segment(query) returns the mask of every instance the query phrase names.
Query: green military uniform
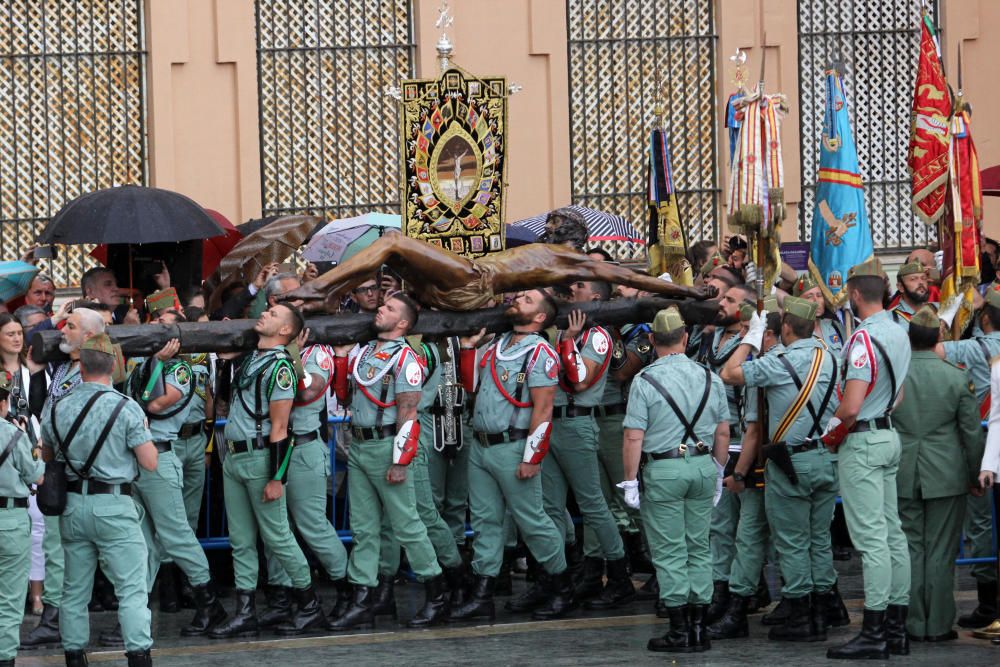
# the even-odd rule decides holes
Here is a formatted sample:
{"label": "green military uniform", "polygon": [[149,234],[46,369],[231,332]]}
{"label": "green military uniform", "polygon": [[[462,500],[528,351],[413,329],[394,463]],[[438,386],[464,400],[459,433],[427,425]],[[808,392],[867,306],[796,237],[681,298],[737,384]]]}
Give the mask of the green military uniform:
{"label": "green military uniform", "polygon": [[184,357],[191,368],[193,394],[186,420],[173,443],[173,452],[181,466],[185,512],[189,523],[193,531],[197,532],[206,476],[205,453],[210,434],[205,423],[207,403],[213,383],[210,362],[206,353]]}
{"label": "green military uniform", "polygon": [[[66,507],[60,519],[60,527],[65,557],[65,579],[60,618],[61,643],[66,651],[83,651],[89,640],[89,617],[87,608],[98,562],[112,583],[119,601],[118,617],[125,646],[129,652],[146,651],[152,644],[147,593],[147,547],[143,537],[137,505],[131,498],[131,482],[137,477],[137,464],[131,450],[152,440],[142,410],[135,402],[103,384],[83,382],[57,401],[42,418],[42,439],[53,450],[57,460],[68,460],[67,477],[70,482]],[[99,436],[110,425],[106,439],[85,480],[80,480],[74,471],[82,469]],[[60,445],[79,416],[83,419],[66,455]],[[107,353],[111,355],[110,342],[104,334],[87,339],[84,346],[107,344]],[[86,406],[95,395],[99,395],[87,411]],[[114,412],[123,400],[122,407],[115,418]]]}
{"label": "green military uniform", "polygon": [[[658,359],[639,373],[631,384],[623,428],[644,430],[642,450],[646,461],[642,474],[641,516],[660,588],[660,598],[667,607],[708,604],[712,595],[712,572],[709,539],[712,505],[718,474],[711,453],[717,425],[728,422],[729,414],[725,389],[719,377],[681,354],[672,354]],[[694,437],[689,437],[680,417],[692,419],[703,400],[705,405],[692,427]],[[665,315],[662,310],[652,328],[666,333],[676,328],[667,319],[662,327],[657,322]],[[677,415],[651,380],[662,386],[678,406]],[[683,325],[679,315],[674,313],[676,321]]]}
{"label": "green military uniform", "polygon": [[504,544],[504,517],[508,509],[517,529],[534,557],[550,575],[565,572],[564,534],[561,519],[558,525],[543,509],[543,494],[540,474],[528,479],[519,479],[514,475],[522,459],[532,411],[530,389],[555,386],[558,382],[559,363],[555,352],[540,335],[530,334],[513,343],[511,334],[505,334],[487,350],[481,367],[472,423],[476,436],[469,459],[469,484],[471,523],[475,536],[472,570],[479,576],[496,577],[501,567]]}
{"label": "green military uniform", "polygon": [[293,400],[295,393],[295,373],[287,350],[281,345],[274,348],[255,351],[244,359],[233,382],[233,396],[225,432],[228,451],[223,463],[224,495],[234,562],[234,579],[237,590],[252,591],[257,588],[258,570],[257,538],[258,533],[270,555],[280,563],[296,589],[306,589],[311,583],[309,566],[289,527],[286,494],[274,502],[263,501],[264,488],[272,478],[271,454],[267,447],[270,430],[269,406],[272,401]]}
{"label": "green military uniform", "polygon": [[[6,420],[0,420],[0,572],[4,572],[0,580],[0,660],[10,660],[12,665],[19,646],[19,630],[24,614],[24,596],[29,577],[31,542],[31,521],[27,511],[30,486],[44,473],[44,464],[33,459],[32,446],[26,435]],[[0,372],[0,390],[5,395],[10,389],[9,375]]]}
{"label": "green military uniform", "polygon": [[585,526],[590,526],[594,531],[605,559],[612,560],[624,558],[624,547],[614,519],[602,494],[598,465],[598,431],[594,417],[595,407],[601,404],[607,379],[607,370],[612,352],[612,338],[603,327],[594,327],[581,333],[576,342],[577,348],[584,359],[597,362],[596,377],[591,377],[589,370],[584,382],[589,386],[581,392],[574,392],[560,381],[554,400],[550,454],[542,462],[542,485],[545,510],[557,526],[561,526],[565,535],[573,529],[566,521],[567,492],[572,489]]}
{"label": "green military uniform", "polygon": [[[327,489],[331,472],[330,451],[326,441],[322,436],[327,418],[325,391],[310,403],[295,403],[291,416],[291,431],[295,441],[288,469],[287,504],[291,519],[298,533],[331,578],[336,581],[345,578],[347,565],[347,553],[327,515]],[[303,370],[316,382],[318,377],[325,387],[333,381],[334,370],[332,353],[326,346],[314,345],[305,348],[301,355]],[[279,561],[268,551],[268,582],[275,586],[290,587],[293,583]]]}
{"label": "green military uniform", "polygon": [[845,341],[844,328],[840,321],[835,318],[822,317],[818,319],[820,333],[814,335],[826,345],[836,356],[840,357]]}
{"label": "green military uniform", "polygon": [[352,425],[354,441],[350,449],[348,465],[348,488],[351,500],[350,518],[354,544],[347,570],[349,581],[356,585],[370,588],[376,586],[383,519],[387,517],[393,536],[406,551],[412,568],[420,580],[425,581],[442,574],[426,530],[416,510],[415,474],[409,469],[404,482],[391,485],[385,478],[393,459],[394,436],[396,432],[396,395],[422,391],[423,370],[416,356],[404,339],[388,341],[372,341],[361,349],[353,360]]}
{"label": "green military uniform", "polygon": [[[906,630],[916,638],[944,636],[951,632],[955,620],[954,577],[956,549],[960,539],[968,489],[976,484],[984,447],[975,388],[969,373],[941,359],[932,350],[914,351],[904,386],[905,399],[892,415],[902,446],[897,483],[900,518],[909,549],[911,568],[910,604]],[[925,307],[913,317],[910,324],[938,328],[938,317]]]}
{"label": "green military uniform", "polygon": [[[888,415],[908,370],[910,359],[910,346],[904,329],[896,325],[888,312],[881,311],[861,321],[845,348],[846,380],[862,380],[870,386],[853,429],[840,446],[838,456],[838,473],[846,521],[853,544],[862,556],[865,592],[865,609],[882,612],[889,604],[903,606],[909,603],[910,565],[905,536],[902,531],[898,513],[896,480],[900,456],[900,438],[889,422]],[[872,342],[877,340],[881,349]]]}

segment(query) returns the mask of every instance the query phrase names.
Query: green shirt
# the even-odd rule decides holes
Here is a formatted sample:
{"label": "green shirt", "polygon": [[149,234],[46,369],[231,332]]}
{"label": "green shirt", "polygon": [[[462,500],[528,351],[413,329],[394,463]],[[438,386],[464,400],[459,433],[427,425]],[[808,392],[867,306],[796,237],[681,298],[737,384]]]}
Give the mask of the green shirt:
{"label": "green shirt", "polygon": [[893,308],[890,314],[891,320],[904,329],[904,331],[908,331],[910,318],[915,314],[915,310],[908,305],[901,297],[898,304],[898,305]]}
{"label": "green shirt", "polygon": [[206,418],[206,412],[208,393],[213,381],[210,363],[208,354],[197,354],[184,357],[191,369],[192,375],[192,385],[194,392],[190,404],[190,409],[187,415],[187,423],[202,421]]}
{"label": "green shirt", "polygon": [[[319,394],[314,400],[308,403],[295,402],[291,415],[291,432],[300,435],[315,431],[324,425],[327,418],[326,403],[326,391]],[[333,355],[328,347],[324,345],[313,345],[307,347],[302,351],[301,358],[304,372],[312,376],[318,376],[321,386],[328,386],[331,381],[334,372]],[[313,377],[311,391],[318,379]]]}
{"label": "green shirt", "polygon": [[0,496],[20,498],[27,498],[30,492],[29,488],[44,472],[44,463],[33,458],[29,441],[27,436],[11,423],[5,420],[0,420],[0,454],[4,451],[9,443],[14,442],[10,452],[0,469]]}
{"label": "green shirt", "polygon": [[[862,380],[870,385],[857,420],[863,421],[882,417],[891,407],[890,403],[895,400],[894,389],[897,395],[908,373],[911,353],[907,330],[894,323],[890,314],[883,310],[863,320],[845,347],[843,364],[845,368],[846,380]],[[887,361],[870,340],[877,340],[888,356]],[[895,385],[893,389],[887,364],[891,365],[895,379]]]}
{"label": "green shirt", "polygon": [[[67,460],[55,432],[64,438],[68,435],[72,425],[93,394],[99,392],[108,394],[97,399],[81,424],[68,449],[68,459],[71,465],[77,469],[82,468],[120,399],[124,397],[128,401],[115,420],[89,474],[90,478],[107,483],[116,484],[133,482],[137,475],[137,464],[132,449],[153,439],[141,407],[134,401],[108,386],[99,383],[83,382],[58,401],[54,410],[43,413],[42,430],[42,440],[54,451],[57,460]],[[72,469],[67,465],[67,478],[78,479]],[[51,420],[54,412],[56,424]]]}
{"label": "green shirt", "polygon": [[[834,319],[824,317],[818,320],[822,334],[822,340],[835,355],[839,356],[844,346],[843,327],[840,322]],[[820,334],[813,334],[818,337]]]}
{"label": "green shirt", "polygon": [[[155,442],[177,440],[179,429],[189,421],[190,407],[194,397],[188,398],[193,390],[191,370],[187,363],[177,359],[172,359],[167,361],[162,372],[165,385],[172,386],[180,392],[181,396],[179,400],[164,411],[167,417],[161,418],[148,413],[149,429]],[[133,372],[138,373],[142,364],[157,362],[141,359]],[[143,391],[145,387],[138,387],[138,391]]]}
{"label": "green shirt", "polygon": [[[396,421],[396,395],[401,393],[420,392],[423,386],[423,368],[417,356],[404,338],[387,341],[373,340],[359,350],[352,360],[352,425],[369,428],[394,425]],[[381,341],[381,346],[375,349]]]}
{"label": "green shirt", "polygon": [[[623,383],[612,377],[611,373],[626,363],[630,354],[637,356],[644,367],[653,361],[656,355],[648,338],[650,328],[648,324],[626,324],[621,329],[620,336],[616,339],[603,398],[601,403],[605,406],[619,405],[626,401],[630,381]],[[617,357],[620,352],[621,360]]]}
{"label": "green shirt", "polygon": [[[611,336],[607,330],[602,327],[594,327],[582,332],[576,340],[577,348],[584,359],[595,362],[597,366],[593,372],[598,374],[595,379],[588,370],[583,382],[589,386],[581,392],[566,392],[568,384],[563,378],[560,382],[554,400],[554,406],[566,406],[569,402],[569,393],[572,393],[572,401],[574,405],[585,407],[592,407],[601,404],[608,375],[607,371],[613,344]],[[564,334],[560,331],[560,340]]]}
{"label": "green shirt", "polygon": [[[279,346],[265,350],[256,350],[243,358],[232,384],[232,397],[228,419],[224,433],[226,439],[232,441],[241,441],[256,438],[256,423],[254,413],[261,417],[261,435],[265,437],[271,432],[269,409],[271,401],[292,400],[295,394],[296,377],[288,353],[284,346]],[[258,376],[262,376],[260,380],[260,404],[256,400]]]}
{"label": "green shirt", "polygon": [[[742,338],[739,334],[730,337],[720,349],[719,343],[725,332],[723,328],[717,327],[714,332],[709,352],[702,361],[718,376],[726,362],[741,342]],[[728,405],[729,423],[736,428],[731,429],[731,435],[730,448],[734,450],[740,449],[742,430],[744,393],[743,388],[724,384]]]}
{"label": "green shirt", "polygon": [[729,416],[725,388],[719,376],[713,373],[707,375],[703,367],[679,353],[661,357],[637,374],[631,385],[623,427],[644,430],[643,453],[661,453],[675,449],[681,444],[695,444],[686,441],[684,429],[676,414],[657,389],[642,377],[649,375],[666,389],[686,418],[690,420],[698,406],[704,393],[706,377],[711,384],[706,406],[693,429],[699,441],[711,446],[718,424],[728,422]]}
{"label": "green shirt", "polygon": [[[969,371],[975,387],[976,396],[980,404],[990,393],[990,386],[991,360],[1000,353],[1000,332],[992,332],[976,338],[965,340],[944,342],[943,346],[946,359],[962,366]],[[987,350],[984,354],[983,344]]]}
{"label": "green shirt", "polygon": [[[503,432],[511,428],[527,429],[530,425],[532,408],[530,389],[557,385],[560,367],[556,351],[538,334],[529,334],[511,345],[512,333],[505,333],[488,349],[482,360],[479,371],[479,385],[476,397],[472,424],[476,431],[491,433]],[[518,376],[524,370],[523,387],[518,397]],[[511,399],[517,400],[522,406],[516,408]]]}

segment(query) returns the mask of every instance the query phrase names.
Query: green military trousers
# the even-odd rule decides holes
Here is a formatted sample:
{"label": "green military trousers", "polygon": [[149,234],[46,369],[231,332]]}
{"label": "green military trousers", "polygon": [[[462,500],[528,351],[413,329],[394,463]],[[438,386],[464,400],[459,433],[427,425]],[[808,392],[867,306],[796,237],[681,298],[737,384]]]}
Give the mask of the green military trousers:
{"label": "green military trousers", "polygon": [[[730,492],[727,488],[723,488],[719,501],[713,508],[712,512],[710,534],[710,543],[712,559],[712,576],[714,581],[729,581],[732,564],[736,555],[736,541],[737,529],[740,518],[741,495]],[[730,451],[728,456],[738,458],[741,453],[737,451]]]}
{"label": "green military trousers", "polygon": [[60,529],[60,516],[44,516],[45,532],[42,543],[43,553],[45,564],[45,578],[42,599],[44,604],[57,608],[61,606],[64,578],[64,554]]}
{"label": "green military trousers", "polygon": [[183,495],[181,463],[171,450],[159,454],[156,471],[140,470],[139,479],[133,484],[134,500],[142,506],[144,513],[141,524],[148,551],[147,572],[148,578],[147,591],[151,593],[161,562],[168,559],[176,563],[193,586],[199,586],[209,583],[210,573],[207,559],[187,519]]}
{"label": "green military trousers", "polygon": [[910,575],[910,561],[906,538],[902,531],[897,504],[896,480],[901,448],[898,434],[890,428],[849,434],[839,449],[838,472],[846,522],[852,542],[862,557],[866,610],[883,611],[889,604],[907,605],[909,601]]}
{"label": "green military trousers", "polygon": [[65,557],[65,581],[59,621],[63,647],[66,651],[85,650],[90,637],[88,605],[91,598],[95,572],[98,564],[113,585],[119,601],[118,618],[126,650],[130,652],[143,651],[152,647],[147,591],[147,550],[140,523],[140,510],[130,496],[111,494],[84,495],[70,492],[60,524]]}
{"label": "green military trousers", "polygon": [[466,536],[466,522],[469,492],[468,473],[469,452],[475,445],[473,431],[469,425],[465,424],[463,419],[460,423],[464,434],[463,447],[456,452],[455,458],[449,459],[439,452],[428,449],[428,471],[434,504],[442,518],[450,530],[456,544],[464,544]]}
{"label": "green military trousers", "polygon": [[769,541],[769,533],[765,505],[764,489],[746,488],[740,495],[739,512],[735,540],[735,552],[729,576],[729,588],[732,593],[746,597],[752,595],[757,589]]}
{"label": "green military trousers", "polygon": [[19,629],[24,615],[25,605],[24,600],[29,577],[31,542],[31,521],[26,508],[7,508],[0,510],[0,573],[4,573],[0,578],[0,660],[14,660],[19,646]]}
{"label": "green military trousers", "polygon": [[[287,475],[286,502],[291,522],[299,536],[320,563],[331,579],[337,580],[345,578],[347,566],[347,553],[327,514],[328,481],[331,473],[330,452],[328,444],[317,437],[301,443],[297,441],[293,449]],[[291,579],[278,560],[269,549],[265,549],[268,566],[268,581],[272,586],[292,587]]]}
{"label": "green military trousers", "polygon": [[[624,431],[623,426],[624,414],[596,417],[598,428],[598,471],[602,494],[620,533],[639,533],[641,522],[639,511],[628,507],[624,502],[624,496],[615,485],[624,480],[624,470],[622,448]],[[588,557],[601,558],[602,554],[599,541],[595,532],[589,525],[584,524],[584,555]]]}
{"label": "green military trousers", "polygon": [[287,511],[287,491],[276,501],[267,502],[263,501],[264,488],[271,478],[269,454],[268,450],[253,450],[242,453],[227,453],[223,465],[224,497],[234,564],[234,582],[237,590],[256,590],[259,568],[257,541],[258,535],[272,557],[278,561],[288,574],[294,588],[306,588],[312,583],[309,566],[290,529]]}
{"label": "green military trousers", "polygon": [[640,510],[643,526],[660,589],[660,598],[669,608],[689,604],[710,604],[713,590],[711,559],[709,540],[712,505],[717,479],[717,471],[710,455],[686,456],[678,459],[650,460],[644,467]]}
{"label": "green military trousers", "polygon": [[173,443],[173,452],[181,465],[183,489],[183,497],[186,516],[193,531],[197,533],[199,517],[201,508],[206,477],[205,451],[208,439],[206,433],[201,433],[185,438],[178,438]]}
{"label": "green military trousers", "polygon": [[791,454],[791,460],[799,482],[793,485],[783,471],[770,461],[766,464],[764,493],[769,526],[779,558],[779,565],[784,583],[781,593],[786,598],[799,598],[814,592],[828,592],[833,586],[837,579],[833,564],[830,530],[838,490],[837,473],[837,462],[824,446],[812,450]]}
{"label": "green military trousers", "polygon": [[[376,586],[379,569],[380,539],[384,517],[388,521],[393,537],[406,551],[411,567],[421,581],[441,575],[441,570],[426,528],[418,513],[414,479],[419,476],[416,469],[408,469],[405,482],[391,485],[386,479],[387,472],[392,463],[393,437],[375,440],[355,440],[350,449],[348,467],[348,489],[350,496],[350,520],[354,543],[348,566],[348,578],[354,584],[369,587]],[[447,541],[454,546],[449,533]]]}
{"label": "green military trousers", "polygon": [[[965,530],[965,535],[969,542],[968,558],[990,558],[993,554],[993,515],[992,511],[994,490],[990,487],[983,496],[977,497],[970,495],[966,495]],[[994,563],[975,563],[970,567],[970,572],[979,584],[997,581],[997,569]]]}
{"label": "green military trousers", "polygon": [[550,574],[558,574],[566,570],[566,564],[563,532],[543,509],[542,472],[529,479],[517,479],[516,472],[523,456],[525,439],[485,446],[477,442],[470,443],[468,479],[469,485],[471,521],[474,539],[473,571],[480,576],[497,577],[501,568],[505,543],[505,518],[507,510],[517,530],[538,563]]}
{"label": "green military trousers", "polygon": [[614,519],[603,496],[598,468],[598,433],[595,419],[591,416],[563,417],[553,420],[550,450],[542,464],[542,485],[545,511],[565,535],[573,527],[566,522],[567,491],[572,490],[583,519],[584,524],[593,530],[600,545],[600,554],[609,561],[624,558],[624,546]]}
{"label": "green military trousers", "polygon": [[909,550],[911,570],[909,612],[906,624],[908,633],[918,637],[930,637],[942,635],[952,630],[956,615],[954,592],[955,563],[966,505],[965,495],[930,499],[899,499],[899,514]]}

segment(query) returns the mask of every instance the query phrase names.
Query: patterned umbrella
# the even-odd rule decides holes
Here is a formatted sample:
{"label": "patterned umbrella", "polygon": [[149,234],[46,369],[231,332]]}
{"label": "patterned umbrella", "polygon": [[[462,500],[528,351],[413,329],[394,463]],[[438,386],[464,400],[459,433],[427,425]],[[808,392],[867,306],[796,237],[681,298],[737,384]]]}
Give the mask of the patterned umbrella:
{"label": "patterned umbrella", "polygon": [[26,293],[32,279],[39,271],[38,267],[21,261],[2,261],[0,265],[0,301],[5,303]]}
{"label": "patterned umbrella", "polygon": [[[577,205],[567,207],[574,210],[582,215],[587,225],[590,236],[589,240],[594,242],[605,241],[624,241],[645,244],[645,239],[626,219],[620,216]],[[513,227],[525,227],[535,234],[536,238],[545,231],[545,223],[548,213],[538,215],[512,223]]]}
{"label": "patterned umbrella", "polygon": [[223,258],[219,268],[220,275],[225,279],[240,271],[244,280],[250,280],[256,272],[266,265],[275,262],[282,262],[298,250],[305,239],[321,220],[315,216],[296,215],[280,218],[252,233],[241,241]]}
{"label": "patterned umbrella", "polygon": [[350,218],[341,219],[330,222],[314,234],[303,254],[303,258],[312,262],[342,262],[381,236],[388,230],[400,231],[401,219],[399,215],[372,212]]}

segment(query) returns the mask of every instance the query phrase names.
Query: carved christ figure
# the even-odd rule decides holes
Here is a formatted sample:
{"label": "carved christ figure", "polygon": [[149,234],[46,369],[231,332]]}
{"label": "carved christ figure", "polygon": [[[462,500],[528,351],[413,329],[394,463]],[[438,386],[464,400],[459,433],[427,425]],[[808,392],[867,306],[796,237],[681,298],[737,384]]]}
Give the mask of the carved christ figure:
{"label": "carved christ figure", "polygon": [[466,147],[459,155],[457,149],[454,154],[454,186],[455,202],[460,201],[464,193],[460,193],[462,166],[461,162],[468,153],[468,149]]}

